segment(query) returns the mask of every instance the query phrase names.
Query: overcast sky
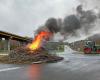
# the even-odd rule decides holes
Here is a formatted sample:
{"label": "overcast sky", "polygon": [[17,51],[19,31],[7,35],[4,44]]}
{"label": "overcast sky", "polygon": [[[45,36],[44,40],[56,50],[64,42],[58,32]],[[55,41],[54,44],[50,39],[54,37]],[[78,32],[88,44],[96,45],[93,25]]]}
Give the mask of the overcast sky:
{"label": "overcast sky", "polygon": [[0,0],[0,30],[11,32],[19,35],[26,36],[30,36],[32,37],[34,33],[35,30],[41,25],[43,25],[46,20],[51,17],[59,18],[60,17],[62,18],[67,15],[71,13],[72,13],[72,12],[79,3],[77,0]]}

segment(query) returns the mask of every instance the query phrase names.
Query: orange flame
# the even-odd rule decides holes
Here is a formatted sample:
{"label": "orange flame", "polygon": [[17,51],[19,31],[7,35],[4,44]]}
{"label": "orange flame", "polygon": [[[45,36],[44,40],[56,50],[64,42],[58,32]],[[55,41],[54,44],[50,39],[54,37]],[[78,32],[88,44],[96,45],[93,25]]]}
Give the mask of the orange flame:
{"label": "orange flame", "polygon": [[32,50],[36,50],[41,47],[41,44],[43,39],[48,40],[49,40],[51,33],[46,31],[41,31],[35,38],[32,42],[32,43],[28,45],[28,48]]}

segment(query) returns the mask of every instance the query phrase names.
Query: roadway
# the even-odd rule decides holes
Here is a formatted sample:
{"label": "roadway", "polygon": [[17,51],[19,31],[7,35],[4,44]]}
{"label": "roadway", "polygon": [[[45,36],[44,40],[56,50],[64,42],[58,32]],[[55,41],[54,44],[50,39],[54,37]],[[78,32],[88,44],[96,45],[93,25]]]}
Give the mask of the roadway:
{"label": "roadway", "polygon": [[78,52],[72,52],[66,51],[60,55],[66,58],[62,61],[57,63],[41,64],[26,65],[22,65],[6,64],[0,64],[0,80],[100,80],[100,55],[88,55],[78,54]]}

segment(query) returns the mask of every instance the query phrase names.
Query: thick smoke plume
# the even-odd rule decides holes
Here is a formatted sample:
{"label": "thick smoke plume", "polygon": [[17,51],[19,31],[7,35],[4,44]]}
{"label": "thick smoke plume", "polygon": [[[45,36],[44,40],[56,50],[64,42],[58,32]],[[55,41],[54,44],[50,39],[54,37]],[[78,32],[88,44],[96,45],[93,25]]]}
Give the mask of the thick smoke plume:
{"label": "thick smoke plume", "polygon": [[53,18],[51,18],[47,20],[45,24],[45,25],[50,31],[55,33],[58,32],[59,32],[60,28],[57,23],[57,19]]}
{"label": "thick smoke plume", "polygon": [[81,28],[83,28],[85,33],[89,31],[93,26],[94,28],[95,23],[97,19],[97,15],[95,14],[96,13],[92,11],[94,10],[85,10],[87,11],[83,10],[82,5],[79,5],[76,9],[77,14],[75,16],[75,14],[65,17],[63,24],[65,26],[63,28],[65,32],[72,32],[70,33],[75,32],[77,32],[75,31]]}
{"label": "thick smoke plume", "polygon": [[69,33],[71,33],[80,28],[81,28],[80,22],[76,15],[72,15],[65,17],[63,23],[63,31]]}
{"label": "thick smoke plume", "polygon": [[61,32],[59,33],[64,33],[64,35],[69,34],[70,35],[74,34],[75,35],[73,36],[78,35],[77,32],[77,30],[81,30],[86,34],[90,33],[88,32],[91,31],[92,28],[95,27],[95,22],[96,24],[97,19],[99,19],[99,14],[97,14],[94,10],[90,9],[92,10],[87,10],[83,9],[83,6],[82,5],[78,5],[76,9],[76,14],[72,14],[68,16],[64,16],[66,17],[63,19],[50,18],[45,22],[44,26],[39,28],[37,31],[37,32],[42,30],[46,29],[51,32],[54,33]]}

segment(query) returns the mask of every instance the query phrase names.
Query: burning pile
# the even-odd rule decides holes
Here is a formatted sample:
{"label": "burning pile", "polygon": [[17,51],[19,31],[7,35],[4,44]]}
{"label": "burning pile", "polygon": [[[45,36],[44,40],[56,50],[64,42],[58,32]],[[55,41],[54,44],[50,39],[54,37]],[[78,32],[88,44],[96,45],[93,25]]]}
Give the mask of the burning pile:
{"label": "burning pile", "polygon": [[63,19],[49,18],[43,26],[38,28],[36,31],[37,34],[31,44],[28,44],[26,47],[18,48],[10,52],[9,57],[10,61],[16,61],[14,62],[18,61],[16,62],[25,61],[39,61],[43,60],[48,61],[54,61],[64,59],[56,56],[52,56],[51,54],[48,54],[48,52],[45,47],[45,44],[51,39],[54,34],[55,36],[55,33],[60,33],[64,38],[60,41],[62,41],[68,38],[68,37],[65,36],[75,36],[79,35],[80,37],[78,30],[83,30],[84,33],[88,34],[89,29],[91,29],[91,27],[95,25],[95,23],[99,18],[99,12],[98,14],[96,13],[92,10],[84,10],[82,5],[78,5],[80,6],[77,6],[76,11],[77,14],[74,14],[67,16]]}
{"label": "burning pile", "polygon": [[44,31],[42,31],[39,33],[38,34],[34,39],[32,43],[27,45],[26,47],[21,47],[14,50],[10,52],[9,57],[10,62],[12,62],[16,63],[17,62],[18,63],[19,62],[23,63],[22,62],[30,61],[28,62],[34,62],[38,61],[47,62],[58,61],[64,59],[62,57],[58,57],[54,55],[49,54],[47,50],[42,46],[44,45],[43,42],[44,40],[46,44],[46,40],[47,42],[52,34],[50,32]]}
{"label": "burning pile", "polygon": [[41,48],[35,51],[33,51],[27,48],[23,47],[20,48],[18,48],[10,52],[12,53],[9,54],[9,58],[10,62],[18,63],[29,62],[35,62],[39,61],[44,62],[51,62],[58,61],[64,59],[62,57],[58,57],[47,53],[49,52]]}

